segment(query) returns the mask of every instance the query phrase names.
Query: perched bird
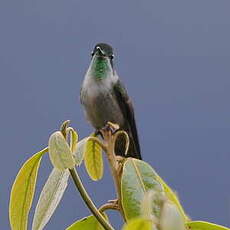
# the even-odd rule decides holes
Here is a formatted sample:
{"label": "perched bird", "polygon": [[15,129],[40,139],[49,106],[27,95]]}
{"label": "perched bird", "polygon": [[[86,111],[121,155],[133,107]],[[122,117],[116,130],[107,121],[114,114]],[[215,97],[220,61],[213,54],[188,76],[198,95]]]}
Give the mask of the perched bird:
{"label": "perched bird", "polygon": [[[118,124],[122,130],[125,130],[128,134],[130,141],[130,145],[126,157],[131,157],[141,159],[140,149],[133,107],[130,99],[114,68],[113,61],[114,56],[112,47],[110,45],[103,43],[98,43],[95,47],[92,53],[92,57],[90,65],[87,71],[81,88],[80,99],[86,113],[87,118],[92,125],[97,130],[99,130],[105,126],[109,121]],[[116,155],[124,156],[125,148],[125,139],[121,135],[116,143],[115,150]]]}

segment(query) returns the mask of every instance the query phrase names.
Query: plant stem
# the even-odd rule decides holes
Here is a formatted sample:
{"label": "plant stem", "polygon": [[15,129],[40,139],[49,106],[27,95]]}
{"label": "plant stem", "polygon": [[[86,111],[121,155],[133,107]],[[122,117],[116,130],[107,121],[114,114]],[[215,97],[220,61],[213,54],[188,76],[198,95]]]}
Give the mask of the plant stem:
{"label": "plant stem", "polygon": [[110,167],[111,172],[115,185],[117,194],[119,211],[122,216],[124,220],[126,220],[125,217],[121,203],[121,183],[120,166],[117,160],[114,152],[115,144],[117,136],[115,134],[115,139],[111,131],[106,131],[108,132],[103,132],[104,139],[106,143],[107,149],[106,153],[107,157]]}
{"label": "plant stem", "polygon": [[75,184],[77,188],[81,195],[81,196],[88,207],[95,217],[103,227],[107,230],[114,230],[114,229],[106,220],[100,212],[96,207],[93,202],[90,198],[82,183],[80,178],[75,168],[71,168],[73,169],[69,169],[70,173]]}
{"label": "plant stem", "polygon": [[103,205],[99,208],[100,213],[101,212],[102,213],[107,210],[119,210],[119,208],[117,204],[111,203],[107,203]]}

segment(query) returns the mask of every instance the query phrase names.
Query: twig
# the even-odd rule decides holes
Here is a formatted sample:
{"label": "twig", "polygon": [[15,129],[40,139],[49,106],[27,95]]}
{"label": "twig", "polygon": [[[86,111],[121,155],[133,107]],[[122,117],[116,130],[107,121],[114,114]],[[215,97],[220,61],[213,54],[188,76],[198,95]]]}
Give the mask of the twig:
{"label": "twig", "polygon": [[106,220],[100,212],[96,207],[93,202],[90,198],[82,183],[80,178],[75,168],[71,168],[73,169],[69,169],[70,173],[75,184],[77,188],[81,195],[81,196],[88,207],[95,217],[103,227],[107,230],[114,230],[114,229]]}
{"label": "twig", "polygon": [[100,207],[99,210],[101,213],[105,211],[110,209],[111,210],[119,210],[119,208],[118,204],[114,203],[106,203]]}
{"label": "twig", "polygon": [[[118,204],[119,210],[124,220],[126,220],[125,217],[121,203],[121,193],[120,189],[121,185],[121,169],[120,164],[117,160],[116,156],[114,152],[115,144],[117,136],[118,135],[113,135],[111,131],[112,130],[106,129],[104,130],[102,130],[103,137],[107,147],[107,151],[105,151],[110,167],[112,176],[115,184],[118,200]],[[112,124],[108,123],[108,127],[109,126]],[[113,137],[115,136],[115,138]]]}

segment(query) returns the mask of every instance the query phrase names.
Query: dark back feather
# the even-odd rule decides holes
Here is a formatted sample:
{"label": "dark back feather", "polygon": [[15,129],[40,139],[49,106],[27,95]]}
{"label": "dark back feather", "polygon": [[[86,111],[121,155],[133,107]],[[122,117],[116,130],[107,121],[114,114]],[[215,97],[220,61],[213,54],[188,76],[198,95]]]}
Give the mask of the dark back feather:
{"label": "dark back feather", "polygon": [[[131,100],[129,98],[126,90],[120,81],[118,80],[116,84],[114,84],[114,92],[121,110],[123,114],[125,121],[124,127],[120,128],[123,129],[128,133],[130,140],[130,146],[128,152],[127,157],[131,157],[139,159],[142,159],[141,154],[139,142],[134,113],[134,111]],[[121,152],[120,153],[122,148],[124,152],[125,145],[125,141],[124,137],[120,136],[118,140],[116,145],[116,149],[119,151],[118,154],[121,155],[125,154]]]}

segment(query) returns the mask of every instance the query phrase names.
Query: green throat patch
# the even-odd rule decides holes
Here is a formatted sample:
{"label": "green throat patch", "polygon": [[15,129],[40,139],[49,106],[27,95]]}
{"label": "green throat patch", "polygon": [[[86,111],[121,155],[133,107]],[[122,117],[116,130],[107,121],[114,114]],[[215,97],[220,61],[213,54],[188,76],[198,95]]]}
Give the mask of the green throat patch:
{"label": "green throat patch", "polygon": [[92,66],[92,73],[95,78],[99,80],[105,78],[107,75],[108,71],[110,71],[108,60],[103,58],[95,58],[95,59]]}

